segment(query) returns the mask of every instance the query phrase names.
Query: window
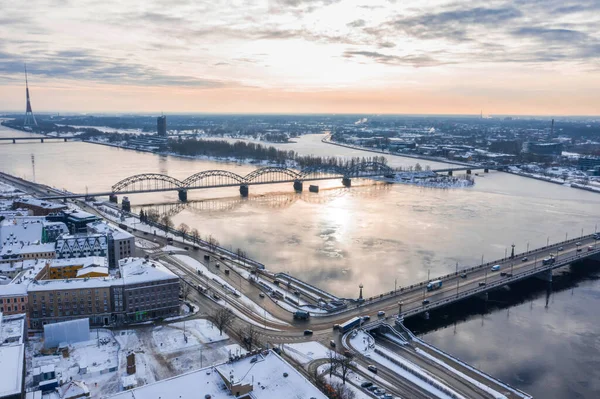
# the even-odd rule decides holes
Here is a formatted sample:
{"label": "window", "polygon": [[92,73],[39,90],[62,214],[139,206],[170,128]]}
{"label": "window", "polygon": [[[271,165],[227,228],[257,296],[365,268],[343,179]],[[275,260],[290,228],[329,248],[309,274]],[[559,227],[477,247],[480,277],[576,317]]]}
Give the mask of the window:
{"label": "window", "polygon": [[19,298],[21,299],[21,302],[24,302],[24,297]]}

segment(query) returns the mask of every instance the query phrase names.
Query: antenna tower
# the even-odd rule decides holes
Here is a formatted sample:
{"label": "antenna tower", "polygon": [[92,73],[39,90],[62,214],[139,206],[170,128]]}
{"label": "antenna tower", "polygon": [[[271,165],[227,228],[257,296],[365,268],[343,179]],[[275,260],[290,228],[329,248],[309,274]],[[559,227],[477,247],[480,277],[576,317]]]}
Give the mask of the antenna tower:
{"label": "antenna tower", "polygon": [[25,63],[25,67],[26,89],[26,111],[24,121],[24,126],[35,126],[37,127],[38,125],[32,110],[28,85],[27,72],[26,65]]}

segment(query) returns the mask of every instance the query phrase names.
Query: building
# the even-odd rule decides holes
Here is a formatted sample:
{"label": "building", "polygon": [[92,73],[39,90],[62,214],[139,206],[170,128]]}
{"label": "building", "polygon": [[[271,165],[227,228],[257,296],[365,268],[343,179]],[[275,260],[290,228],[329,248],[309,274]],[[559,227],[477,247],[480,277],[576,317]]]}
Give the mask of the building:
{"label": "building", "polygon": [[56,256],[55,248],[53,243],[39,244],[8,245],[4,246],[0,250],[0,263],[11,263],[34,259],[50,259]]}
{"label": "building", "polygon": [[111,324],[112,307],[111,302],[111,285],[115,283],[115,278],[84,278],[82,279],[46,280],[36,280],[31,282],[28,287],[29,320],[32,329],[40,329],[43,325],[85,317],[89,318],[91,325],[100,326]]}
{"label": "building", "polygon": [[253,352],[239,359],[233,359],[229,362],[193,371],[188,373],[133,389],[109,397],[109,399],[156,398],[169,398],[192,399],[204,398],[219,399],[264,399],[285,398],[326,399],[327,397],[321,392],[306,378],[273,351],[264,351],[259,353]]}
{"label": "building", "polygon": [[25,349],[24,340],[27,335],[27,328],[25,315],[23,314],[8,316],[0,313],[0,368],[1,372],[0,381],[0,399],[21,399],[25,398]]}
{"label": "building", "polygon": [[55,246],[56,258],[61,259],[81,258],[93,256],[94,257],[108,257],[109,253],[108,248],[108,239],[106,235],[102,234],[93,234],[89,235],[85,234],[79,234],[75,235],[63,235],[58,238]]}
{"label": "building", "polygon": [[528,152],[533,154],[540,155],[553,155],[558,156],[562,154],[563,148],[563,143],[531,143],[531,141],[528,145]]}
{"label": "building", "polygon": [[114,284],[112,291],[112,300],[114,304],[114,311],[118,318],[117,322],[122,323],[142,321],[159,317],[167,317],[179,314],[180,303],[179,298],[180,286],[179,277],[173,273],[160,263],[140,258],[130,258],[119,261],[119,271],[123,282],[122,285]]}
{"label": "building", "polygon": [[157,135],[160,136],[167,136],[167,125],[166,116],[162,115],[157,118]]}
{"label": "building", "polygon": [[27,209],[32,211],[34,216],[44,216],[66,210],[67,206],[63,204],[42,200],[36,198],[30,197],[26,198],[22,197],[17,199],[13,202],[13,210],[22,209]]}
{"label": "building", "polygon": [[599,166],[600,166],[600,157],[597,157],[587,156],[585,157],[580,157],[578,160],[578,169],[582,170],[583,171],[593,170]]}
{"label": "building", "polygon": [[66,210],[56,214],[50,215],[46,218],[50,221],[59,222],[65,223],[69,230],[71,234],[83,233],[87,232],[87,224],[95,222],[100,220],[100,218],[90,213],[79,210]]}
{"label": "building", "polygon": [[118,266],[118,261],[121,259],[133,257],[135,256],[135,237],[131,234],[119,228],[112,226],[105,222],[101,221],[97,221],[87,225],[88,233],[107,235],[109,267],[114,268]]}
{"label": "building", "polygon": [[45,279],[64,279],[90,277],[104,277],[108,276],[107,259],[103,257],[90,256],[92,257],[61,259],[53,259],[48,262],[48,271]]}
{"label": "building", "polygon": [[28,304],[27,291],[27,286],[22,284],[9,284],[0,286],[0,312],[6,315],[23,314],[27,313]]}
{"label": "building", "polygon": [[504,153],[509,154],[516,155],[520,153],[522,148],[522,143],[518,140],[497,140],[490,143],[489,151],[496,153]]}

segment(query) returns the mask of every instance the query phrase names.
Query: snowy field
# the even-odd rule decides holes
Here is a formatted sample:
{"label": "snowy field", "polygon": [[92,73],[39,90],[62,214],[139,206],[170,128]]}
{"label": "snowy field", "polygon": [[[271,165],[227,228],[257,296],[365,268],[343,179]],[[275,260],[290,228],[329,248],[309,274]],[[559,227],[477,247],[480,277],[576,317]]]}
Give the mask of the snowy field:
{"label": "snowy field", "polygon": [[[230,339],[226,333],[220,335],[218,329],[209,321],[202,319],[195,319],[184,322],[179,322],[164,326],[155,327],[152,333],[155,345],[159,353],[172,353],[172,352],[199,346],[200,344],[204,344],[222,341]],[[184,339],[184,327],[185,329],[185,336],[188,340]]]}

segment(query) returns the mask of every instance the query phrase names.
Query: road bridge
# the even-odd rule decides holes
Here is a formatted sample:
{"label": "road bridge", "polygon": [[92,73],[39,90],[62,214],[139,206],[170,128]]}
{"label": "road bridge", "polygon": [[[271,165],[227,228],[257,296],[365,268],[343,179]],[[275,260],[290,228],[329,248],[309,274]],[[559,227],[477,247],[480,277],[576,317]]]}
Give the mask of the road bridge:
{"label": "road bridge", "polygon": [[45,136],[33,136],[29,137],[0,137],[0,142],[5,142],[10,141],[14,144],[18,141],[39,141],[43,143],[47,141],[61,141],[66,142],[69,140],[73,141],[76,138],[72,137],[65,137]]}
{"label": "road bridge", "polygon": [[433,172],[438,173],[448,173],[448,175],[452,176],[454,172],[466,171],[467,174],[471,174],[475,170],[481,170],[485,173],[487,173],[491,170],[503,171],[504,170],[511,166],[520,166],[518,165],[474,165],[470,166],[466,166],[456,167],[437,169],[432,170]]}
{"label": "road bridge", "polygon": [[276,167],[272,166],[260,168],[244,176],[225,170],[209,170],[196,173],[183,180],[178,179],[167,175],[155,173],[147,173],[134,175],[117,182],[111,187],[111,191],[103,192],[92,192],[84,194],[67,193],[43,197],[47,200],[71,198],[80,198],[100,196],[109,196],[112,202],[116,202],[118,194],[125,195],[130,194],[160,192],[177,191],[181,202],[187,201],[187,191],[191,190],[228,187],[239,187],[241,197],[248,197],[250,185],[258,185],[288,183],[293,183],[294,189],[298,192],[303,191],[303,182],[308,181],[328,180],[341,177],[344,187],[351,187],[351,178],[363,178],[384,176],[392,178],[397,171],[381,162],[361,162],[344,167],[333,165],[318,165],[306,167],[299,171],[283,167]]}

